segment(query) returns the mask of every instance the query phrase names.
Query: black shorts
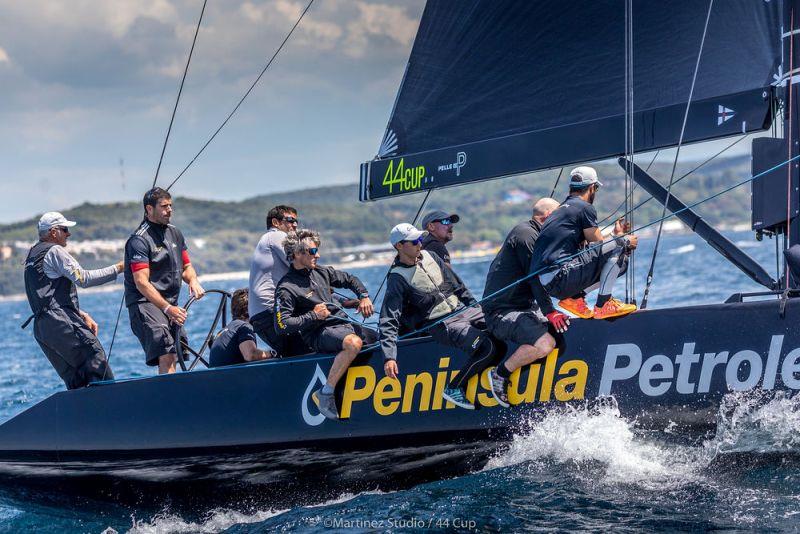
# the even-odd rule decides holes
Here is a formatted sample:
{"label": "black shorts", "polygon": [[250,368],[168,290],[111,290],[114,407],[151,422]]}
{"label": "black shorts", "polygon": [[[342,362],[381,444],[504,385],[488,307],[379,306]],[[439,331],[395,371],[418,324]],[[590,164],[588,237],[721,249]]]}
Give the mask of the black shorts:
{"label": "black shorts", "polygon": [[[174,327],[162,310],[158,309],[155,305],[149,302],[131,304],[128,309],[132,331],[138,339],[145,353],[147,366],[157,366],[159,357],[166,354],[177,354],[173,333]],[[187,338],[184,329],[180,326],[180,337],[186,344]]]}
{"label": "black shorts", "polygon": [[619,253],[619,260],[621,267],[620,276],[627,271],[628,256],[615,248],[603,253],[603,246],[595,246],[577,256],[561,266],[552,280],[545,286],[545,290],[553,297],[560,299],[571,298],[579,295],[583,292],[590,292],[599,282],[604,264],[616,253]]}
{"label": "black shorts", "polygon": [[373,343],[377,340],[377,333],[373,330],[358,324],[348,323],[342,323],[325,327],[317,331],[313,338],[308,340],[315,352],[322,353],[339,353],[343,348],[343,342],[346,337],[351,334],[356,334],[361,338],[365,345]]}
{"label": "black shorts", "polygon": [[476,307],[470,307],[460,313],[441,322],[430,328],[429,332],[434,339],[441,344],[457,348],[469,355],[476,349],[486,336],[483,330],[486,326],[484,315],[481,309]]}
{"label": "black shorts", "polygon": [[306,354],[314,352],[303,340],[299,334],[289,334],[279,335],[275,329],[274,318],[274,313],[270,310],[266,310],[251,317],[250,322],[259,338],[266,343],[276,351],[280,357],[292,356]]}
{"label": "black shorts", "polygon": [[509,311],[502,311],[491,314],[486,318],[487,326],[490,333],[499,339],[506,341],[512,341],[518,344],[534,345],[538,339],[548,332],[548,328],[547,323],[542,321],[538,315],[532,310],[513,310]]}

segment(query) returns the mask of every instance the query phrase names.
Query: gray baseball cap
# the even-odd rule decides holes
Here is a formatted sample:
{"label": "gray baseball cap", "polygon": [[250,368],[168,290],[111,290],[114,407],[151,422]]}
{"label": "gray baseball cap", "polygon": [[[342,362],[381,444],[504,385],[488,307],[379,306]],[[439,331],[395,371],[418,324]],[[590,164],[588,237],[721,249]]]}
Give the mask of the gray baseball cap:
{"label": "gray baseball cap", "polygon": [[574,169],[570,172],[570,180],[569,185],[570,189],[582,189],[594,184],[600,186],[604,185],[599,180],[595,169],[588,166],[581,166]]}
{"label": "gray baseball cap", "polygon": [[67,220],[61,212],[48,212],[42,215],[38,223],[38,231],[41,233],[50,230],[51,228],[60,226],[67,227],[71,227],[76,225],[76,222]]}
{"label": "gray baseball cap", "polygon": [[432,222],[438,221],[444,219],[450,219],[453,224],[459,222],[460,218],[457,214],[453,213],[451,214],[446,212],[442,210],[435,210],[425,215],[422,221],[422,227],[427,228],[428,224]]}
{"label": "gray baseball cap", "polygon": [[390,233],[390,242],[393,246],[402,241],[415,241],[415,240],[425,236],[428,232],[420,230],[408,223],[400,223],[393,228]]}

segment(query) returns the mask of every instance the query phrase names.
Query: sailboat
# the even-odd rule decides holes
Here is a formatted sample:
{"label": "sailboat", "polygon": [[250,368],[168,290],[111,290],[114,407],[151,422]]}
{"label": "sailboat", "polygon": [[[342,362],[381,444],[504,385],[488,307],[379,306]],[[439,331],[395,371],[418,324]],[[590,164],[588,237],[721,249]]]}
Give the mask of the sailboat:
{"label": "sailboat", "polygon": [[445,403],[440,395],[452,371],[459,368],[466,355],[437,343],[425,334],[402,339],[398,347],[404,374],[398,379],[385,378],[379,353],[370,349],[360,354],[336,390],[342,422],[327,421],[316,409],[309,395],[323,381],[334,356],[319,354],[228,367],[100,383],[84,389],[56,393],[0,426],[0,476],[24,474],[30,479],[98,477],[130,478],[147,482],[230,479],[273,484],[306,479],[313,484],[386,484],[393,480],[443,476],[477,467],[508,438],[549,409],[614,401],[623,416],[637,418],[638,424],[696,435],[712,430],[722,397],[736,391],[790,392],[800,389],[800,306],[788,265],[776,279],[636,163],[635,156],[648,151],[768,130],[783,116],[785,138],[757,138],[753,149],[753,227],[760,235],[785,236],[787,247],[800,242],[798,210],[798,95],[793,80],[795,20],[800,18],[800,0],[753,0],[648,2],[644,0],[602,0],[582,2],[503,0],[428,0],[378,155],[360,166],[360,200],[365,202],[616,157],[633,180],[765,290],[757,293],[739,293],[717,304],[641,310],[614,321],[575,320],[553,353],[511,377],[509,410],[495,406],[486,372],[469,383],[468,393],[479,409],[469,412]]}

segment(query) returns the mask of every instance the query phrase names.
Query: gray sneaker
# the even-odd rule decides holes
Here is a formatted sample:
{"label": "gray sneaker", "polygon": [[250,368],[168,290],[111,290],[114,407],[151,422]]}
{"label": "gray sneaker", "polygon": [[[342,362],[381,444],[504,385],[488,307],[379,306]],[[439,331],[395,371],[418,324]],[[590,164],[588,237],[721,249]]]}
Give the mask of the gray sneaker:
{"label": "gray sneaker", "polygon": [[333,420],[338,420],[339,418],[334,394],[324,394],[321,388],[312,393],[312,399],[319,410],[326,418]]}
{"label": "gray sneaker", "polygon": [[442,395],[444,399],[462,408],[469,410],[474,410],[475,408],[473,404],[466,398],[464,391],[460,388],[447,388],[443,391]]}
{"label": "gray sneaker", "polygon": [[507,395],[507,380],[498,375],[495,368],[491,370],[489,375],[492,395],[497,402],[503,407],[506,408],[510,407]]}

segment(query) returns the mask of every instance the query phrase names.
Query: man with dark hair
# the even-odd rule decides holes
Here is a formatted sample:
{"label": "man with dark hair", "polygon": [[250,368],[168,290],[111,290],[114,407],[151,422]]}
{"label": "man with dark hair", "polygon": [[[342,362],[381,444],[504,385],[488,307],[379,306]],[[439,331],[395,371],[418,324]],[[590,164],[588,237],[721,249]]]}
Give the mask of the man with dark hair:
{"label": "man with dark hair", "polygon": [[145,193],[143,200],[145,219],[127,241],[125,248],[125,302],[128,309],[132,331],[139,340],[145,352],[147,365],[158,366],[159,374],[176,372],[177,355],[176,340],[172,328],[173,324],[177,326],[180,338],[185,338],[183,326],[187,316],[186,310],[177,305],[182,281],[187,282],[191,296],[202,298],[204,291],[191,264],[186,244],[182,233],[169,223],[173,212],[171,196],[167,190],[157,187]]}
{"label": "man with dark hair", "polygon": [[[559,307],[582,318],[606,319],[626,315],[636,310],[635,304],[627,304],[613,298],[611,294],[616,278],[627,269],[628,254],[638,246],[638,238],[634,235],[625,235],[628,225],[621,219],[616,221],[612,238],[605,243],[597,222],[597,214],[593,204],[597,192],[602,185],[594,168],[583,166],[570,171],[570,195],[550,216],[542,228],[533,250],[530,272],[539,274],[531,281],[535,285],[541,283],[548,296],[536,297],[544,313],[552,311],[549,294],[560,299]],[[599,286],[599,292],[594,310],[590,309],[585,301],[585,294]]]}
{"label": "man with dark hair", "polygon": [[248,321],[248,289],[237,289],[233,294],[231,300],[231,312],[233,319],[224,329],[219,332],[212,343],[209,361],[209,367],[218,367],[262,360],[274,357],[273,353],[261,350],[257,348],[255,333],[252,326]]}
{"label": "man with dark hair", "polygon": [[449,242],[453,239],[453,225],[459,222],[460,218],[456,213],[450,213],[440,210],[434,210],[423,217],[422,224],[422,228],[426,230],[427,234],[422,242],[422,249],[436,254],[447,264],[450,265],[450,256],[445,244]]}
{"label": "man with dark hair", "polygon": [[317,352],[336,354],[325,385],[320,389],[312,393],[312,398],[322,414],[331,419],[339,419],[334,394],[334,388],[363,346],[363,342],[372,343],[377,339],[376,332],[350,320],[340,305],[333,300],[332,287],[350,289],[359,298],[358,311],[364,317],[372,316],[374,309],[366,288],[357,277],[329,266],[318,266],[320,235],[310,230],[300,230],[286,237],[284,245],[287,258],[291,261],[289,272],[279,281],[275,296],[275,309],[276,329],[280,335],[299,333],[305,342]]}
{"label": "man with dark hair", "polygon": [[465,388],[470,378],[479,374],[491,364],[499,354],[493,338],[484,332],[485,324],[483,311],[459,277],[444,262],[437,254],[421,250],[421,243],[426,234],[409,223],[400,223],[390,231],[390,242],[398,252],[387,277],[387,287],[381,310],[379,325],[381,347],[384,357],[384,369],[386,376],[397,379],[398,371],[396,343],[401,327],[411,330],[428,327],[432,338],[443,345],[457,348],[468,355],[467,360],[442,393],[444,399],[460,407],[471,410],[475,408],[466,395]]}
{"label": "man with dark hair", "polygon": [[24,323],[23,328],[34,320],[34,337],[68,389],[84,387],[92,382],[114,378],[103,349],[97,337],[98,325],[79,305],[76,285],[84,288],[91,287],[114,281],[123,267],[122,262],[101,269],[85,270],[65,248],[70,232],[69,228],[76,224],[57,212],[48,212],[41,217],[38,224],[39,241],[30,249],[25,264],[24,276],[26,293],[33,315]]}
{"label": "man with dark hair", "polygon": [[287,356],[305,352],[304,344],[298,335],[278,336],[274,326],[274,297],[276,284],[289,271],[289,264],[283,247],[283,243],[288,233],[295,231],[298,225],[297,210],[291,206],[279,205],[269,210],[267,217],[267,232],[263,234],[254,250],[251,262],[249,281],[249,300],[248,311],[254,331],[265,342],[283,356]]}
{"label": "man with dark hair", "polygon": [[[522,367],[547,356],[553,349],[556,343],[538,309],[530,281],[518,282],[527,274],[531,261],[532,252],[544,222],[558,206],[558,202],[550,198],[542,198],[534,204],[531,219],[515,226],[509,233],[489,268],[483,296],[483,306],[489,331],[501,340],[515,342],[518,346],[514,352],[506,356],[489,375],[492,387],[492,394],[501,406],[508,407],[507,384],[512,373]],[[569,326],[568,316],[553,310],[547,312],[547,320],[559,334]]]}

